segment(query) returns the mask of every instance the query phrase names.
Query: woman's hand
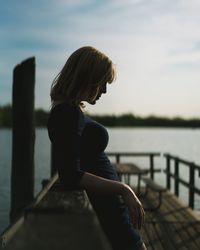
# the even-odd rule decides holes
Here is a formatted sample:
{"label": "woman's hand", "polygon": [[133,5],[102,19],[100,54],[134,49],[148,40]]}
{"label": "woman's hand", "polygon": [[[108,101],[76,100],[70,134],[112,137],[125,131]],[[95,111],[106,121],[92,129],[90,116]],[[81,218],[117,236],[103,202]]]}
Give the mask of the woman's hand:
{"label": "woman's hand", "polygon": [[130,212],[131,217],[134,227],[140,229],[144,222],[144,210],[142,205],[132,189],[127,185],[121,182],[107,179],[101,177],[85,172],[80,182],[80,187],[86,189],[86,191],[95,194],[99,193],[105,195],[105,194],[110,195],[122,195],[122,197]]}
{"label": "woman's hand", "polygon": [[145,214],[144,209],[141,203],[137,197],[134,192],[129,186],[125,184],[124,189],[124,191],[122,195],[123,199],[129,210],[131,216],[132,222],[135,228],[140,229],[144,223],[144,218]]}

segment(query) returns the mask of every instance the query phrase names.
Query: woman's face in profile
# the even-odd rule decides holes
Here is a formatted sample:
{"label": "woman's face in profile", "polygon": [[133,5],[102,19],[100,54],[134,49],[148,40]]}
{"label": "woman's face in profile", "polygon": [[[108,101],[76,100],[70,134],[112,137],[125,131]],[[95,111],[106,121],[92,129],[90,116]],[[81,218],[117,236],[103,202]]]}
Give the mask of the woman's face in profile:
{"label": "woman's face in profile", "polygon": [[97,88],[96,93],[95,95],[91,95],[87,97],[85,101],[89,102],[88,103],[93,105],[97,103],[95,102],[100,99],[101,95],[107,93],[107,83],[104,84]]}

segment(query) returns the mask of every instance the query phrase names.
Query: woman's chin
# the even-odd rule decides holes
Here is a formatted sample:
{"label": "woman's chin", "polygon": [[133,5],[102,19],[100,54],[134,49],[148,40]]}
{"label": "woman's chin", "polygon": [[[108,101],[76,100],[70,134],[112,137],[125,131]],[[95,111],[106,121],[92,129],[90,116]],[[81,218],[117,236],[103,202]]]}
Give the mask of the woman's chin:
{"label": "woman's chin", "polygon": [[89,101],[87,102],[91,105],[95,105],[96,104],[96,100],[91,100],[93,101]]}
{"label": "woman's chin", "polygon": [[88,101],[89,104],[93,105],[97,104],[96,103],[99,99],[99,97],[96,98],[96,99]]}

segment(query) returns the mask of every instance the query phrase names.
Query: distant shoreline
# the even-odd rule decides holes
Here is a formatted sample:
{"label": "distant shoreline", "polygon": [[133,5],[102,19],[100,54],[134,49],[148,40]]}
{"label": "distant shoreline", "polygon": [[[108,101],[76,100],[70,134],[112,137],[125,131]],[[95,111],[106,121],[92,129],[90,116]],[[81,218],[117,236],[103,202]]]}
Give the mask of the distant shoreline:
{"label": "distant shoreline", "polygon": [[[168,118],[169,117],[152,116],[142,117],[129,113],[118,115],[92,115],[85,113],[89,116],[96,121],[102,124],[107,127],[143,127],[172,128],[200,128],[200,119],[195,118],[193,119],[185,119],[180,117]],[[12,109],[10,105],[6,105],[4,106],[0,106],[0,128],[12,128]],[[42,109],[35,109],[35,127],[46,127],[47,122],[48,118],[49,112]]]}

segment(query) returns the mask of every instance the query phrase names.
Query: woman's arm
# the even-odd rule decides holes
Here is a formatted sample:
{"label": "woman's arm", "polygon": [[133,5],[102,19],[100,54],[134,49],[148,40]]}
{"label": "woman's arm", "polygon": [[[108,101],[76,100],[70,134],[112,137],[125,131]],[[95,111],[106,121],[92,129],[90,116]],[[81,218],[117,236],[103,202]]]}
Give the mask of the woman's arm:
{"label": "woman's arm", "polygon": [[47,124],[49,137],[52,143],[52,146],[55,164],[58,171],[60,183],[67,189],[76,189],[79,185],[80,180],[84,172],[80,168],[80,154],[81,138],[82,128],[84,124],[83,115],[79,109],[75,107],[70,106],[66,103],[63,103],[56,106],[51,110]]}
{"label": "woman's arm", "polygon": [[127,185],[121,182],[110,180],[85,172],[80,181],[80,187],[86,189],[88,192],[96,194],[96,193],[103,194],[111,195],[113,194],[117,194],[122,196],[124,201],[129,209],[133,223],[136,228],[140,229],[142,225],[144,222],[144,210],[142,205],[132,189]]}

